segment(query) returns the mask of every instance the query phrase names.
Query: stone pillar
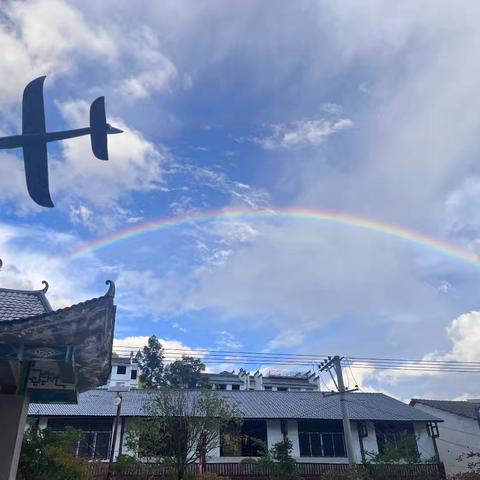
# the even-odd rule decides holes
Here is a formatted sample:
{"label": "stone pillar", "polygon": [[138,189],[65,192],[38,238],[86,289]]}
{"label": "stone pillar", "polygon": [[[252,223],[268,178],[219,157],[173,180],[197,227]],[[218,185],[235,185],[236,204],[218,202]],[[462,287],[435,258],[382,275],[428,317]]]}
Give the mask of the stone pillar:
{"label": "stone pillar", "polygon": [[28,409],[28,397],[25,395],[0,395],[0,480],[15,480],[25,427]]}

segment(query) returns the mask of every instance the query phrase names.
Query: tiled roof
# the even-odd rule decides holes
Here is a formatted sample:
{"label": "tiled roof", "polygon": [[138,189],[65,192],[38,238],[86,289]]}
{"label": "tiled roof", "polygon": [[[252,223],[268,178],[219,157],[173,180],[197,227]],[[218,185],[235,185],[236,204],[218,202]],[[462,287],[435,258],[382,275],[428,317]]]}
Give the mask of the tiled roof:
{"label": "tiled roof", "polygon": [[109,288],[105,295],[54,311],[48,310],[48,301],[46,305],[47,311],[15,319],[3,318],[0,322],[0,338],[2,342],[14,344],[34,344],[38,346],[50,346],[52,339],[59,345],[69,345],[75,348],[75,355],[77,378],[76,383],[78,391],[82,392],[106,383],[111,369],[111,355],[116,307],[114,303],[115,287],[113,282],[107,281]]}
{"label": "tiled roof", "polygon": [[0,288],[0,321],[10,321],[34,316],[43,314],[52,310],[45,296],[46,289],[35,291],[16,290],[10,289]]}
{"label": "tiled roof", "polygon": [[[218,391],[229,402],[236,405],[246,418],[276,419],[280,418],[301,419],[342,419],[339,396],[329,396],[325,397],[319,392],[280,392],[258,391]],[[441,420],[420,410],[416,409],[383,394],[375,393],[349,393],[347,397],[351,420],[387,420],[424,422]],[[80,395],[78,405],[48,404],[30,404],[29,409],[29,415],[50,416],[115,416],[116,410],[113,401],[116,395],[113,391],[96,389],[87,391]],[[144,408],[152,392],[145,390],[132,390],[122,393],[123,399],[121,410],[121,416],[145,416]],[[190,391],[190,395],[198,395],[198,391]]]}
{"label": "tiled roof", "polygon": [[474,419],[478,419],[479,417],[478,412],[480,408],[480,403],[465,401],[436,400],[421,399],[412,399],[410,403],[412,406],[417,403],[429,406],[430,407],[448,412],[454,414]]}

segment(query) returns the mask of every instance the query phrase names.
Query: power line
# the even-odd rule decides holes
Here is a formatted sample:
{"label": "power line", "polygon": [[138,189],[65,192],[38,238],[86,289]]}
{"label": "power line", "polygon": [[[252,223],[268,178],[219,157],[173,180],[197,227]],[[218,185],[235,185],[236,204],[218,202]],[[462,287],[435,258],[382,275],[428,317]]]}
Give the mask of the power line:
{"label": "power line", "polygon": [[[175,361],[183,355],[198,357],[207,364],[256,365],[267,364],[271,365],[304,367],[317,365],[324,356],[303,354],[217,350],[202,348],[193,349],[183,348],[163,348],[165,361]],[[430,373],[480,373],[480,362],[470,362],[447,360],[422,360],[361,357],[349,357],[345,362],[353,375],[352,369],[396,370]],[[117,353],[132,353],[143,349],[143,346],[114,346],[113,351]]]}

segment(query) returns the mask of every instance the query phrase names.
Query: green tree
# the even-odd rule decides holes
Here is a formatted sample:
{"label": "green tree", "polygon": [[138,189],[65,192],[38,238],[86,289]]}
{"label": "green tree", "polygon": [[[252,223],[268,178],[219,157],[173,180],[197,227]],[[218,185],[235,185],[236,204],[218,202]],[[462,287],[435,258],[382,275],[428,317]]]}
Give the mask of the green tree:
{"label": "green tree", "polygon": [[386,442],[381,453],[376,453],[366,452],[367,459],[365,463],[386,464],[405,463],[409,464],[418,463],[431,463],[434,459],[429,459],[423,462],[422,461],[417,448],[417,439],[414,435],[407,433],[402,433],[396,442]]}
{"label": "green tree", "polygon": [[128,429],[126,437],[127,445],[132,451],[136,451],[140,457],[156,460],[170,466],[174,472],[177,480],[183,480],[189,465],[199,461],[203,465],[208,454],[221,443],[219,432],[233,422],[240,422],[240,414],[236,406],[229,404],[216,392],[209,390],[200,390],[196,391],[164,387],[151,394],[151,398],[144,409],[147,418],[138,420]]}
{"label": "green tree", "polygon": [[150,389],[154,389],[163,386],[171,386],[175,388],[203,388],[207,386],[208,380],[201,375],[206,368],[204,363],[199,359],[189,356],[184,356],[180,359],[176,360],[170,364],[165,365],[164,360],[164,351],[161,344],[155,335],[151,335],[148,340],[148,345],[143,347],[143,349],[137,353],[136,358],[141,371],[139,379],[141,387]]}
{"label": "green tree", "polygon": [[254,463],[259,465],[265,469],[270,475],[273,478],[285,480],[294,480],[301,479],[296,461],[292,456],[292,452],[293,446],[291,441],[287,438],[275,444],[268,450],[267,446],[263,441],[257,440],[257,441],[261,446],[264,454],[258,459],[250,459],[244,463]]}
{"label": "green tree", "polygon": [[49,429],[40,429],[36,423],[30,426],[25,433],[19,463],[17,479],[22,480],[85,480],[91,478],[85,463],[75,457],[73,446],[83,439],[83,433],[68,427],[65,432],[53,432]]}
{"label": "green tree", "polygon": [[206,366],[201,360],[193,357],[184,355],[181,359],[175,361],[165,367],[164,381],[173,388],[188,388],[193,389],[206,387],[208,383],[208,379],[204,378],[201,373],[205,371]]}
{"label": "green tree", "polygon": [[155,335],[151,335],[148,340],[148,345],[143,347],[143,349],[137,353],[136,358],[141,371],[139,379],[142,387],[151,389],[156,388],[164,384],[164,352],[161,344]]}

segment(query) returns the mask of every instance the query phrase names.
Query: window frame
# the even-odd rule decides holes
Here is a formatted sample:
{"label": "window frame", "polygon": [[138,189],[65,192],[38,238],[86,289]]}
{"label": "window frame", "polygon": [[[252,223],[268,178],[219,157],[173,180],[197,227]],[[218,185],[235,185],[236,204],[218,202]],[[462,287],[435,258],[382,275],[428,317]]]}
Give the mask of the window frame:
{"label": "window frame", "polygon": [[341,421],[330,421],[302,420],[298,422],[298,436],[300,457],[307,458],[346,458],[347,456],[343,428]]}

